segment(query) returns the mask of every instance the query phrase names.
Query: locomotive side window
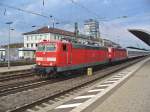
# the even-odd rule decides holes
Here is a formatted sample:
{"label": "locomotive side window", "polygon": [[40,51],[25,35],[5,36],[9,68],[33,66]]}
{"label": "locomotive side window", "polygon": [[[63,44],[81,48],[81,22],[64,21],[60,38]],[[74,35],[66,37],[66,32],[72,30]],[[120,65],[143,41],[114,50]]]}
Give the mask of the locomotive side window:
{"label": "locomotive side window", "polygon": [[51,44],[47,44],[46,47],[46,51],[55,51],[56,49],[56,44],[54,43],[49,43]]}
{"label": "locomotive side window", "polygon": [[67,47],[66,44],[62,44],[64,45],[61,47],[63,47],[63,51],[67,51]]}

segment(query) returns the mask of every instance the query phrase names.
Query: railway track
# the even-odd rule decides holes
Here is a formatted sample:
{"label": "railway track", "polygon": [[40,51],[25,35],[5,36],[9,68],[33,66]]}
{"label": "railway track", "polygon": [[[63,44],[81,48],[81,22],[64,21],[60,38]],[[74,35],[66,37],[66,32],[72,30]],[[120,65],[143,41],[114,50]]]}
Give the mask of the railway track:
{"label": "railway track", "polygon": [[[107,75],[115,72],[130,66],[131,65],[136,64],[134,63],[138,62],[144,58],[140,58],[142,59],[138,59],[131,61],[130,61],[126,63],[113,66],[109,67],[99,71],[98,71],[93,74],[98,74],[100,75],[95,75],[88,77],[84,75],[84,76],[79,77],[67,80],[61,81],[60,81],[57,83],[51,83],[51,87],[50,85],[52,91],[49,91],[49,95],[42,98],[43,99],[39,98],[35,100],[30,103],[23,105],[17,107],[19,108],[11,109],[12,112],[20,112],[32,107],[35,107],[33,106],[38,105],[44,102],[46,102],[52,99],[57,98],[57,97],[62,95],[63,94],[67,93],[83,86],[93,83],[93,82],[98,80],[103,77],[107,76]],[[43,93],[44,95],[44,92]]]}
{"label": "railway track", "polygon": [[22,73],[16,73],[10,74],[5,76],[5,75],[0,77],[0,82],[9,81],[10,80],[14,80],[15,79],[16,80],[17,79],[29,77],[33,76],[33,75],[32,71],[22,71]]}
{"label": "railway track", "polygon": [[61,81],[68,79],[69,78],[63,78],[59,79],[61,78],[55,79],[50,79],[52,80],[46,79],[41,79],[37,78],[32,80],[20,82],[6,85],[0,85],[0,97],[5,96],[11,94],[12,94],[23,91],[28,91],[26,90],[31,89],[35,88],[49,84],[55,83]]}
{"label": "railway track", "polygon": [[10,94],[16,93],[22,91],[34,88],[48,84],[52,83],[55,81],[47,80],[34,80],[32,81],[27,81],[22,83],[18,83],[10,85],[7,85],[0,87],[0,97],[3,96]]}

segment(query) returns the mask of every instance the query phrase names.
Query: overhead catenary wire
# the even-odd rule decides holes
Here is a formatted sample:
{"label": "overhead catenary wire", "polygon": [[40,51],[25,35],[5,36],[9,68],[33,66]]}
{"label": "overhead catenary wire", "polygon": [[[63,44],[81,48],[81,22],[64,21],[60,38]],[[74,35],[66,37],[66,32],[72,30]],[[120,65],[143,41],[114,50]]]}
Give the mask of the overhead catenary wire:
{"label": "overhead catenary wire", "polygon": [[23,12],[34,15],[42,17],[48,19],[50,19],[50,17],[46,15],[41,14],[36,12],[27,10],[13,6],[8,5],[3,3],[0,3],[0,7],[1,6],[9,8]]}
{"label": "overhead catenary wire", "polygon": [[[43,15],[43,14],[28,10],[27,10],[13,6],[8,5],[3,3],[0,3],[1,7],[2,6],[16,10],[30,14],[38,16],[45,18],[49,20],[51,19],[49,15]],[[70,0],[72,3],[79,6],[89,13],[95,16],[97,18],[94,18],[99,20],[97,21],[111,21],[109,20],[104,20],[104,17],[103,19],[101,18],[95,13],[83,5],[79,3],[74,1],[75,0]],[[4,14],[5,16],[7,12],[5,7]],[[43,0],[43,7],[45,4],[45,0]],[[117,18],[113,18],[116,19],[121,19],[119,17],[115,17]],[[127,18],[127,16],[122,16],[125,18]],[[61,23],[67,23],[65,22],[61,21],[63,22]],[[54,19],[54,16],[53,17]],[[56,18],[55,19],[56,21]]]}
{"label": "overhead catenary wire", "polygon": [[3,14],[4,14],[5,17],[7,10],[6,12],[6,7]]}
{"label": "overhead catenary wire", "polygon": [[100,18],[99,15],[92,11],[88,8],[81,4],[73,0],[68,0],[75,5],[79,6],[80,7],[86,11],[88,13],[92,14],[93,15],[95,19],[101,19],[101,20],[105,18]]}
{"label": "overhead catenary wire", "polygon": [[[99,21],[105,21],[106,22],[119,19],[126,19],[130,17],[131,19],[132,17],[133,16],[124,15],[112,18],[113,19],[107,19],[104,17],[99,17],[99,15],[92,11],[88,8],[80,3],[75,1],[76,0],[68,0],[70,1],[75,5],[79,6],[80,7],[86,11],[86,12],[91,14],[95,16],[94,18]],[[147,16],[150,16],[149,12]],[[139,14],[139,16],[140,16],[140,15]]]}
{"label": "overhead catenary wire", "polygon": [[[51,18],[51,15],[45,15],[41,13],[35,12],[30,10],[26,10],[21,8],[9,5],[2,3],[0,3],[0,7],[1,6],[5,7],[4,14],[5,16],[7,13],[6,7],[7,8],[8,8],[19,11],[29,14],[35,15],[46,19],[49,21],[53,22]],[[55,21],[58,21],[58,19],[53,16],[52,16],[54,20],[55,18]],[[45,5],[45,1],[43,0],[43,7]]]}

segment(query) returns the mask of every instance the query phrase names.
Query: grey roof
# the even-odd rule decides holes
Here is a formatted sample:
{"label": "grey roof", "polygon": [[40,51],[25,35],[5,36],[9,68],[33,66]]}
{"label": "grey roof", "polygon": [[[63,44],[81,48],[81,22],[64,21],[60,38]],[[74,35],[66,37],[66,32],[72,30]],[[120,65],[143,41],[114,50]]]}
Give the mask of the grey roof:
{"label": "grey roof", "polygon": [[142,29],[128,29],[129,33],[130,32],[141,40],[145,43],[150,46],[150,32]]}

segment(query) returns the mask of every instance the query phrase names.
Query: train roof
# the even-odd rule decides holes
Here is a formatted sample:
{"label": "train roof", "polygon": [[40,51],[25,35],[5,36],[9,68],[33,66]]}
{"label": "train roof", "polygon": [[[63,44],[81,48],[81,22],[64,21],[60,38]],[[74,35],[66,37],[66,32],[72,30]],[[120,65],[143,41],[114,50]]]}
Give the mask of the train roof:
{"label": "train roof", "polygon": [[97,45],[84,44],[78,43],[74,43],[63,40],[62,41],[60,40],[44,40],[38,43],[50,43],[50,42],[54,43],[52,42],[57,43],[68,43],[72,44],[73,48],[78,48],[91,49],[106,49],[106,50],[109,48]]}
{"label": "train roof", "polygon": [[87,44],[74,43],[72,44],[74,48],[78,48],[91,49],[100,49],[107,50],[109,48],[106,47],[94,45],[87,45],[89,44],[85,45]]}

